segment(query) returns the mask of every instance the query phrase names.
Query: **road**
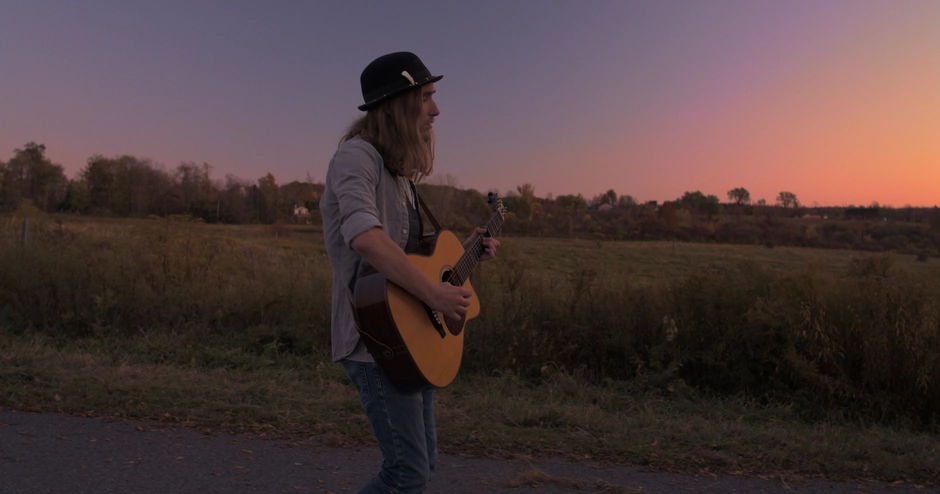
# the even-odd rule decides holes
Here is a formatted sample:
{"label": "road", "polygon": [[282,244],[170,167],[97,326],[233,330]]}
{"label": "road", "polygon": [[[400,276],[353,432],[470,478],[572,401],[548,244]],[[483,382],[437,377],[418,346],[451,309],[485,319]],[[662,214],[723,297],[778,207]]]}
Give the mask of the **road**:
{"label": "road", "polygon": [[[353,493],[378,470],[380,458],[375,447],[329,447],[314,439],[298,442],[269,439],[250,434],[206,433],[190,428],[169,428],[161,424],[73,417],[51,413],[34,413],[0,410],[0,494],[106,493],[168,494],[173,493]],[[821,480],[753,479],[730,476],[695,476],[653,471],[645,467],[608,465],[595,462],[545,458],[510,460],[442,455],[430,486],[430,493],[602,493],[853,493],[940,493],[939,488],[871,483],[840,483]]]}

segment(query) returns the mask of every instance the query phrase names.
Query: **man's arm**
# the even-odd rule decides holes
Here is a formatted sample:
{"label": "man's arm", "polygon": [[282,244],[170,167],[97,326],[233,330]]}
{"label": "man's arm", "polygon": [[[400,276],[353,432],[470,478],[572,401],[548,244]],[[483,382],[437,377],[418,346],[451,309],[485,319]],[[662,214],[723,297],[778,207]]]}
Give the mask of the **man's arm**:
{"label": "man's arm", "polygon": [[424,302],[433,309],[442,312],[447,318],[459,320],[468,312],[470,290],[447,283],[434,283],[423,275],[408,259],[404,251],[379,228],[374,228],[357,235],[349,245],[372,266],[385,276],[388,280],[398,285]]}

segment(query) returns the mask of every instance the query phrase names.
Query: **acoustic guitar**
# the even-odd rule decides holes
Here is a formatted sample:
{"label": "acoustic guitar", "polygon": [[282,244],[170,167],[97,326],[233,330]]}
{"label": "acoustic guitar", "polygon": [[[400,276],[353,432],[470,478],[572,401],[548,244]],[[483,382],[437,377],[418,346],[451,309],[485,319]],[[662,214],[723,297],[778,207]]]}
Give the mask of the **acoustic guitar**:
{"label": "acoustic guitar", "polygon": [[360,277],[355,285],[352,304],[359,332],[368,350],[387,379],[398,388],[404,390],[418,390],[430,386],[441,388],[450,384],[456,376],[462,359],[465,323],[480,313],[479,300],[470,283],[470,274],[484,252],[483,236],[496,236],[504,222],[505,210],[500,200],[491,192],[488,201],[495,212],[485,225],[487,232],[466,249],[453,233],[446,230],[425,237],[419,253],[409,254],[408,258],[421,273],[433,282],[445,282],[471,290],[470,303],[466,316],[459,320],[453,320],[434,310],[378,272]]}

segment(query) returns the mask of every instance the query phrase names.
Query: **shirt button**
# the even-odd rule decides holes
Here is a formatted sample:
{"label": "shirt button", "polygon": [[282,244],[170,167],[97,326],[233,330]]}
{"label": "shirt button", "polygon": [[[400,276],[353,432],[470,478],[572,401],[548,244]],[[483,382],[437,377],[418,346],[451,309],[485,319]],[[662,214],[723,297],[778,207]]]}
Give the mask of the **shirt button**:
{"label": "shirt button", "polygon": [[402,233],[405,234],[407,234],[407,229],[402,229]]}
{"label": "shirt button", "polygon": [[405,204],[405,201],[403,201],[401,202],[402,206],[405,206],[406,202]]}

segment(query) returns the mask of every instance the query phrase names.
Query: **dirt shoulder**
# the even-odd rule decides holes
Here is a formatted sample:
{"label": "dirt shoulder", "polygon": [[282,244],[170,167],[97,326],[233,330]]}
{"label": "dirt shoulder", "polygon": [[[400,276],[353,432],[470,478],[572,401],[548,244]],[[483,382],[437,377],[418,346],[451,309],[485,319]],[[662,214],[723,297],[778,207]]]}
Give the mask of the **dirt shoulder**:
{"label": "dirt shoulder", "polygon": [[[380,457],[375,447],[329,447],[314,439],[298,442],[270,439],[253,434],[206,433],[190,428],[166,428],[160,424],[73,417],[52,413],[35,413],[0,410],[0,493],[72,493],[132,492],[143,494],[190,493],[355,492],[379,469]],[[686,493],[695,492],[758,493],[940,493],[940,488],[898,484],[828,482],[820,479],[768,478],[759,479],[730,476],[694,476],[660,472],[637,466],[607,465],[595,462],[547,458],[508,460],[447,455],[441,455],[429,493],[533,492]]]}

